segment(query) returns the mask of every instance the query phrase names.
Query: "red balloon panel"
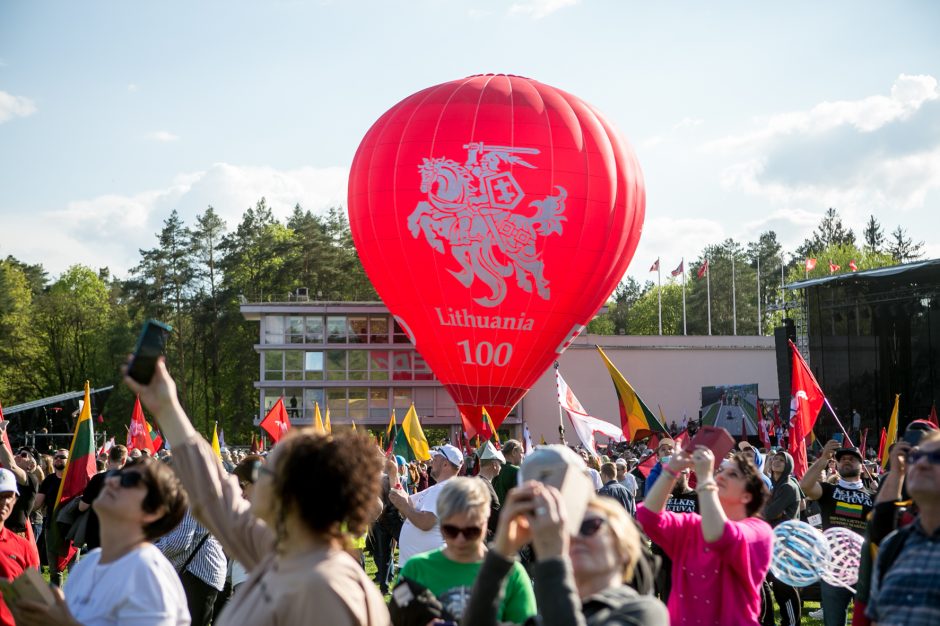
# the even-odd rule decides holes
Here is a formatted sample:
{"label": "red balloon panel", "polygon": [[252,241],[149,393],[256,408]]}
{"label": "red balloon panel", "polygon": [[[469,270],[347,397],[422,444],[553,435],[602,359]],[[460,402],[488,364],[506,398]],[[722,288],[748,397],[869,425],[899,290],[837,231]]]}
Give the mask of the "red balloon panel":
{"label": "red balloon panel", "polygon": [[411,335],[418,350],[458,404],[470,436],[480,429],[480,413],[485,407],[496,426],[595,314],[624,274],[638,242],[645,210],[645,194],[639,165],[625,141],[597,111],[573,95],[529,79],[513,76],[475,76],[425,89],[396,104],[377,121],[364,137],[352,165],[349,187],[349,215],[354,240],[367,273],[387,306]]}

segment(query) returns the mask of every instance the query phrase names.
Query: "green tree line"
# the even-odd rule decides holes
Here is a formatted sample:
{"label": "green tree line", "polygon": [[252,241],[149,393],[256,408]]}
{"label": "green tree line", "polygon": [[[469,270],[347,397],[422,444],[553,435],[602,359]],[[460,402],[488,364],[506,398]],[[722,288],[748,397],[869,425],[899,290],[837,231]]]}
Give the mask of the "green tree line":
{"label": "green tree line", "polygon": [[344,209],[334,208],[320,216],[297,206],[285,221],[276,219],[264,198],[245,211],[240,222],[230,231],[211,205],[189,225],[175,211],[166,219],[151,248],[140,251],[139,261],[126,280],[113,277],[107,268],[98,270],[75,264],[52,282],[41,265],[29,265],[9,256],[0,262],[0,399],[6,406],[81,389],[86,379],[96,388],[115,385],[103,412],[105,423],[95,425],[122,441],[135,399],[120,381],[119,368],[134,345],[144,319],[155,318],[171,324],[174,329],[167,346],[167,361],[177,381],[181,400],[198,428],[209,434],[216,420],[224,429],[229,442],[247,441],[260,398],[252,383],[258,376],[258,361],[254,348],[259,336],[258,323],[245,321],[239,310],[240,297],[255,300],[283,297],[302,286],[325,300],[377,300],[377,295],[366,277],[356,254]]}

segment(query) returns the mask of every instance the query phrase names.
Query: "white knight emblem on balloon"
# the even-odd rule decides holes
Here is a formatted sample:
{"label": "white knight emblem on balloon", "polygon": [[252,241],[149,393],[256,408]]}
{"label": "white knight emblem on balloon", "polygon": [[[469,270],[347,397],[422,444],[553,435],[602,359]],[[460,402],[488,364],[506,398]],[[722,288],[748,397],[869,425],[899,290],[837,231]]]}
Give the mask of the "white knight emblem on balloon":
{"label": "white knight emblem on balloon", "polygon": [[498,306],[507,296],[507,278],[514,275],[516,287],[528,293],[534,293],[547,301],[550,297],[549,280],[545,277],[541,243],[550,235],[562,235],[567,191],[556,185],[556,194],[533,200],[520,209],[525,193],[513,174],[512,166],[535,169],[522,155],[539,155],[539,149],[469,143],[465,147],[468,156],[463,164],[447,158],[425,158],[418,169],[421,176],[421,192],[429,194],[427,200],[421,200],[408,218],[407,225],[413,237],[418,238],[423,234],[427,243],[440,253],[452,255],[460,268],[448,270],[467,289],[478,279],[492,292],[488,296],[474,298],[478,304],[488,307]]}

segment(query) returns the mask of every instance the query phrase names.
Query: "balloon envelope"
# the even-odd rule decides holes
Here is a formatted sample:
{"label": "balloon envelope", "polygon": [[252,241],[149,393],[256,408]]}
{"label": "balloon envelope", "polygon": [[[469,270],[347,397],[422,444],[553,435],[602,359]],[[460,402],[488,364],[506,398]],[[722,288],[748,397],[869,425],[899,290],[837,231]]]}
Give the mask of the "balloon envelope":
{"label": "balloon envelope", "polygon": [[495,427],[587,324],[622,278],[639,241],[645,209],[645,195],[641,171],[632,150],[598,111],[575,96],[530,79],[505,75],[477,75],[427,88],[399,102],[374,123],[360,144],[350,172],[348,206],[351,230],[365,270],[378,293],[457,404],[469,435],[487,431],[480,416],[485,407]]}

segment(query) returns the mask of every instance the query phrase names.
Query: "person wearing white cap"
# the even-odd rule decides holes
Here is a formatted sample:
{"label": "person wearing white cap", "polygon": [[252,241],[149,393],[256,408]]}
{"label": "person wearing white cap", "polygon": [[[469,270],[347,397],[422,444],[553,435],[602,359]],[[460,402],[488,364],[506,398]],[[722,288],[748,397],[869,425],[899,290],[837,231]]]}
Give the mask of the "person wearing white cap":
{"label": "person wearing white cap", "polygon": [[487,526],[487,540],[491,539],[496,530],[499,518],[500,502],[492,482],[499,475],[506,460],[504,456],[491,442],[487,441],[480,449],[480,469],[477,477],[483,481],[490,494],[490,513]]}
{"label": "person wearing white cap", "polygon": [[403,566],[409,558],[417,554],[440,548],[444,543],[440,530],[437,512],[437,499],[441,489],[447,480],[457,476],[463,463],[463,455],[455,446],[448,444],[431,449],[431,474],[437,483],[423,491],[408,496],[404,490],[396,488],[390,489],[389,499],[405,518],[399,540],[399,567]]}
{"label": "person wearing white cap", "polygon": [[[39,569],[38,553],[34,545],[24,538],[19,536],[5,526],[5,522],[10,515],[17,500],[19,492],[15,475],[9,469],[0,469],[0,550],[4,558],[0,559],[0,578],[11,581],[29,567]],[[12,614],[4,601],[0,598],[0,626],[12,625],[15,623]]]}

